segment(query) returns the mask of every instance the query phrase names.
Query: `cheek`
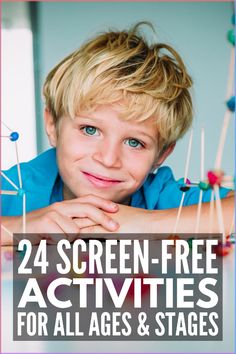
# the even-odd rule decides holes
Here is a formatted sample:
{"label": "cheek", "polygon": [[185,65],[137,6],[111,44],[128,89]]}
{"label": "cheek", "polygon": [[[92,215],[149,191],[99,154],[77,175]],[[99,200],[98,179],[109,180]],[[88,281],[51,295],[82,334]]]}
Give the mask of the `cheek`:
{"label": "cheek", "polygon": [[148,156],[144,158],[139,158],[133,159],[132,163],[128,166],[129,173],[136,182],[138,184],[142,184],[145,179],[150,172],[151,172],[154,161],[154,159],[150,158],[148,158]]}

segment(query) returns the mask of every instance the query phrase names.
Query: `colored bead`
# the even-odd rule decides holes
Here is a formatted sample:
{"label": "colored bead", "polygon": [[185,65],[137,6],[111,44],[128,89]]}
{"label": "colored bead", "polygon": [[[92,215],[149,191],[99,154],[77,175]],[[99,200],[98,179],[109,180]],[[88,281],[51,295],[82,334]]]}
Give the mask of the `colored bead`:
{"label": "colored bead", "polygon": [[229,238],[230,244],[231,242],[234,246],[235,242],[235,239],[236,233],[234,232],[228,236]]}
{"label": "colored bead", "polygon": [[202,181],[200,181],[198,185],[201,190],[205,191],[209,189],[210,187],[209,183]]}
{"label": "colored bead", "polygon": [[233,14],[231,20],[232,25],[235,25],[235,14]]}
{"label": "colored bead", "polygon": [[188,244],[189,244],[189,248],[192,249],[192,242],[194,239],[195,238],[191,238],[187,240]]}
{"label": "colored bead", "polygon": [[186,192],[189,191],[190,187],[186,185],[182,184],[184,185],[180,186],[180,188],[179,188],[182,192]]}
{"label": "colored bead", "polygon": [[209,184],[212,186],[216,185],[220,185],[222,183],[223,175],[224,177],[224,172],[220,170],[218,170],[213,171],[209,171],[207,174]]}
{"label": "colored bead", "polygon": [[13,260],[14,256],[14,255],[13,251],[6,251],[4,254],[5,259],[8,261],[9,261]]}
{"label": "colored bead", "polygon": [[186,182],[184,178],[180,178],[177,182],[179,185],[183,185],[188,184],[186,185],[191,185],[191,182],[187,177]]}
{"label": "colored bead", "polygon": [[214,247],[213,246],[213,251],[217,254],[215,255],[221,256],[225,256],[227,255],[232,251],[233,247],[231,243],[232,242],[227,241],[224,244],[220,241],[218,245]]}
{"label": "colored bead", "polygon": [[227,107],[231,112],[235,112],[235,96],[232,96],[226,103]]}
{"label": "colored bead", "polygon": [[18,194],[21,198],[25,193],[25,190],[21,188],[19,189],[18,190]]}
{"label": "colored bead", "polygon": [[10,140],[13,141],[17,141],[19,137],[19,134],[16,132],[12,132],[10,135]]}
{"label": "colored bead", "polygon": [[179,240],[181,238],[177,235],[173,235],[175,234],[171,235],[168,237],[167,238],[167,239],[172,240],[174,240],[174,245],[173,246],[177,245],[176,244],[176,240]]}
{"label": "colored bead", "polygon": [[232,29],[228,31],[227,34],[227,38],[230,43],[234,46],[235,46],[235,36],[234,29]]}

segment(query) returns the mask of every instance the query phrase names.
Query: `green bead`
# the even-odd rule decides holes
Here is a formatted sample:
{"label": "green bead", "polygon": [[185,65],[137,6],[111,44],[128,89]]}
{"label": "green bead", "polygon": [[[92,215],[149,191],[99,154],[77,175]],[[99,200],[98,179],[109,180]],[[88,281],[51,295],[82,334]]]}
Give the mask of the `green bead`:
{"label": "green bead", "polygon": [[204,191],[208,190],[210,187],[210,186],[207,182],[201,181],[200,181],[198,186],[199,186],[200,189]]}
{"label": "green bead", "polygon": [[235,36],[234,29],[232,29],[228,31],[227,36],[228,41],[234,46],[235,46]]}
{"label": "green bead", "polygon": [[192,249],[192,241],[195,239],[193,238],[189,238],[191,239],[187,239],[189,240],[187,241],[189,245],[189,248]]}

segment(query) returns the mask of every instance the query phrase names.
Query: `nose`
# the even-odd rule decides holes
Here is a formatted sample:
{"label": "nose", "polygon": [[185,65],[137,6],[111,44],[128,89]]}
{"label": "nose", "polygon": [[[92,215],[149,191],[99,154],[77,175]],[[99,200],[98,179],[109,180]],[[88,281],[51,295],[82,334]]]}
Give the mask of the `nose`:
{"label": "nose", "polygon": [[118,142],[115,142],[110,140],[108,141],[103,141],[99,143],[96,147],[96,151],[93,154],[93,159],[98,162],[102,164],[106,167],[120,168],[122,165],[121,154],[121,150]]}

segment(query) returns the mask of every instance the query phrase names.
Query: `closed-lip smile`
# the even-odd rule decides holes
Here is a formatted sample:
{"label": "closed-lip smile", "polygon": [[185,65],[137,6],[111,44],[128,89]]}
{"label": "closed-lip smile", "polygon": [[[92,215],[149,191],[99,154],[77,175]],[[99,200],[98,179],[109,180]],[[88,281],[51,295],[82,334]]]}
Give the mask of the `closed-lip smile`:
{"label": "closed-lip smile", "polygon": [[87,172],[83,171],[82,170],[83,175],[93,184],[98,187],[107,187],[118,184],[122,181],[120,180],[114,179],[100,175]]}

